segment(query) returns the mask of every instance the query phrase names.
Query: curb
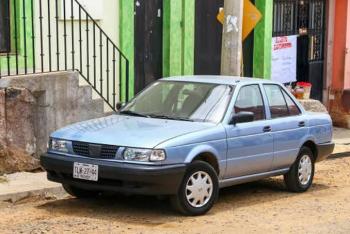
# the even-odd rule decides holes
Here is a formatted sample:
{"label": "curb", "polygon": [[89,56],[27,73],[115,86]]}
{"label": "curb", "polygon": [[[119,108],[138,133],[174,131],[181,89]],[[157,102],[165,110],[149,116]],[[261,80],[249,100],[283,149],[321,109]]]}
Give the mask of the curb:
{"label": "curb", "polygon": [[52,198],[61,198],[67,196],[67,195],[62,186],[58,185],[57,187],[43,188],[42,189],[23,191],[10,193],[4,194],[0,194],[0,202],[8,202],[15,203],[22,200],[33,197]]}
{"label": "curb", "polygon": [[342,152],[333,154],[328,157],[329,160],[332,160],[342,158],[350,157],[350,151],[348,152]]}

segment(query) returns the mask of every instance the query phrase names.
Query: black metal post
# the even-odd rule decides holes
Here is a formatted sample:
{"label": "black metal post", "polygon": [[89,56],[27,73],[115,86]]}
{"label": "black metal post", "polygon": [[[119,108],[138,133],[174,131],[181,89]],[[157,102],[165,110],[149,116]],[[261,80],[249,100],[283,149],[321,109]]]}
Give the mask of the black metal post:
{"label": "black metal post", "polygon": [[109,40],[110,39],[106,38],[106,71],[107,87],[107,102],[109,102],[109,70],[110,72],[109,67]]}
{"label": "black metal post", "polygon": [[23,9],[23,33],[24,37],[23,35],[24,43],[24,62],[25,74],[27,74],[27,65],[28,67],[27,60],[27,37],[26,28],[27,30],[26,23],[27,18],[26,15],[26,11],[25,0],[22,1]]}
{"label": "black metal post", "polygon": [[66,22],[66,0],[63,0],[63,14],[64,18],[63,23],[64,21],[64,36],[63,34],[64,40],[64,54],[65,66],[65,70],[67,70],[67,39]]}
{"label": "black metal post", "polygon": [[81,7],[79,4],[79,40],[80,56],[80,72],[83,73],[82,56],[82,32],[81,30],[82,26],[82,22]]}
{"label": "black metal post", "polygon": [[36,67],[35,50],[35,37],[36,39],[35,35],[34,20],[34,4],[33,0],[31,0],[31,19],[32,35],[32,59],[33,73],[37,72],[36,71]]}
{"label": "black metal post", "polygon": [[16,73],[18,76],[19,72],[19,61],[18,52],[19,54],[18,47],[18,36],[17,19],[17,1],[13,1],[14,17],[14,32],[15,48],[16,66]]}
{"label": "black metal post", "polygon": [[90,79],[90,72],[89,55],[89,18],[87,14],[86,15],[86,52],[87,66],[86,64],[87,70],[87,78],[89,82]]}
{"label": "black metal post", "polygon": [[52,0],[47,0],[48,10],[48,45],[49,49],[48,47],[49,57],[49,70],[51,73],[52,69],[52,61],[51,44],[51,16],[50,1]]}
{"label": "black metal post", "polygon": [[59,43],[60,45],[59,34],[59,16],[58,12],[59,8],[58,4],[58,0],[55,0],[55,4],[56,14],[55,12],[56,16],[55,15],[56,23],[56,58],[57,62],[56,60],[57,71],[61,70],[60,69],[60,48]]}
{"label": "black metal post", "polygon": [[71,35],[72,43],[72,52],[71,50],[72,58],[72,70],[75,70],[75,55],[74,38],[74,4],[73,0],[71,0],[71,31],[72,37]]}

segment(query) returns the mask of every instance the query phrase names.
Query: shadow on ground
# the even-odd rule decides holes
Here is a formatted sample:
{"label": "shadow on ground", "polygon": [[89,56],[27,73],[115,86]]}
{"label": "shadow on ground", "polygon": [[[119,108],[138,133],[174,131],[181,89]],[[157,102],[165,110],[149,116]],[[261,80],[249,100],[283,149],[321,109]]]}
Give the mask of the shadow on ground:
{"label": "shadow on ground", "polygon": [[[127,223],[134,223],[153,226],[159,225],[167,222],[186,219],[172,209],[168,199],[159,199],[155,197],[143,196],[130,196],[115,195],[111,196],[103,196],[96,199],[80,200],[73,198],[69,198],[61,200],[50,201],[36,208],[43,209],[55,215],[70,215],[76,217],[94,218],[106,220],[116,220]],[[214,215],[217,213],[223,212],[228,209],[233,210],[242,207],[248,207],[260,203],[267,203],[293,196],[297,196],[301,194],[287,192],[281,177],[277,177],[256,182],[239,185],[227,188],[221,190],[219,198],[213,209],[207,215]],[[321,184],[314,184],[309,193],[314,193],[323,190],[328,189],[328,186]]]}

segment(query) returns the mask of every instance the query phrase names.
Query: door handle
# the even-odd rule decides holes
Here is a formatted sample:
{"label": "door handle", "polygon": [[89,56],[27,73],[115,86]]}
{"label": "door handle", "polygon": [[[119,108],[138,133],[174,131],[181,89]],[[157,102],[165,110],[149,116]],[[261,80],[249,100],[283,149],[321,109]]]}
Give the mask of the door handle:
{"label": "door handle", "polygon": [[271,126],[266,126],[263,128],[263,132],[271,132],[272,131]]}
{"label": "door handle", "polygon": [[305,123],[306,122],[302,121],[300,122],[299,122],[298,126],[301,127],[305,127]]}

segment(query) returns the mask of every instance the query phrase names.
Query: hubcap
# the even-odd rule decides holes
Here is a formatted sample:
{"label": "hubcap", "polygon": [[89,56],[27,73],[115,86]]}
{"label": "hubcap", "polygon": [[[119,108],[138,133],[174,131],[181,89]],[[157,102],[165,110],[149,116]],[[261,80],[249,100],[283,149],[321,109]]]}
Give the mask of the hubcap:
{"label": "hubcap", "polygon": [[312,172],[312,162],[309,155],[304,155],[300,160],[299,164],[298,173],[299,182],[303,185],[307,185],[309,182],[311,178]]}
{"label": "hubcap", "polygon": [[212,195],[213,191],[213,183],[211,178],[208,174],[208,173],[202,171],[198,171],[193,174],[188,180],[186,186],[186,196],[187,200],[191,206],[198,208],[202,207],[208,203]]}

